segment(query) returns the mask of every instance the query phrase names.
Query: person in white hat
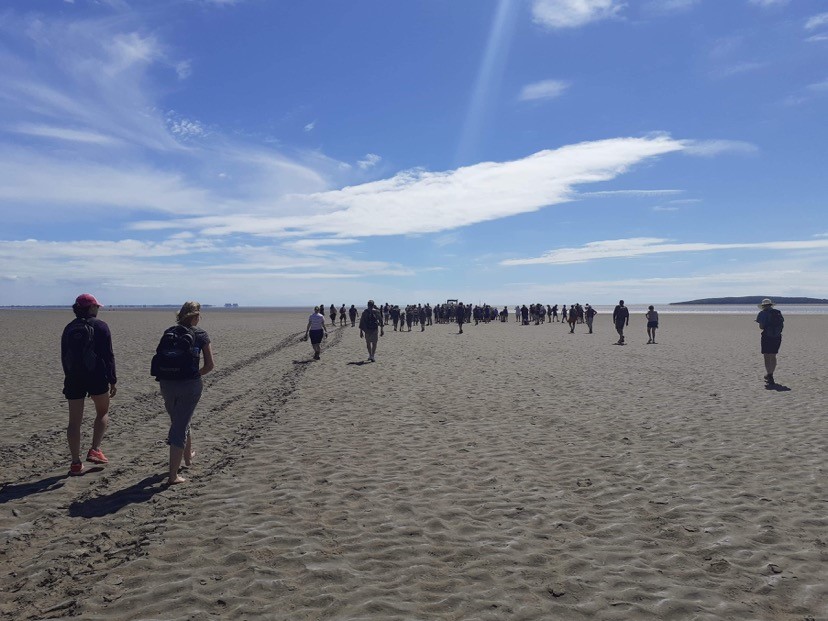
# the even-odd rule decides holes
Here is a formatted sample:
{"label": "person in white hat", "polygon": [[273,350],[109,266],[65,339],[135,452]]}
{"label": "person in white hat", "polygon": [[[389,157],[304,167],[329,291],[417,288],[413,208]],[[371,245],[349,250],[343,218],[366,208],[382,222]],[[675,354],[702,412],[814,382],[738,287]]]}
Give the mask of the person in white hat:
{"label": "person in white hat", "polygon": [[761,338],[761,353],[763,354],[766,373],[764,380],[769,387],[775,386],[774,374],[777,364],[777,354],[781,346],[782,332],[784,325],[784,319],[781,312],[775,308],[772,300],[765,298],[758,306],[761,310],[755,319],[762,331]]}

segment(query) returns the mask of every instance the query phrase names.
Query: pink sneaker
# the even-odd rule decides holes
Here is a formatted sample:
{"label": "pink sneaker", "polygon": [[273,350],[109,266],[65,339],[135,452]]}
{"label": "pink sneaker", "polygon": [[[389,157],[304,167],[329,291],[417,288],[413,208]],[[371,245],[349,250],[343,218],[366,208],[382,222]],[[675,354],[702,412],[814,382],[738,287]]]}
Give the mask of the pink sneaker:
{"label": "pink sneaker", "polygon": [[89,449],[86,459],[87,461],[98,464],[107,464],[108,460],[100,449]]}
{"label": "pink sneaker", "polygon": [[69,476],[78,476],[82,475],[84,471],[84,467],[82,462],[73,463],[73,462],[70,467]]}

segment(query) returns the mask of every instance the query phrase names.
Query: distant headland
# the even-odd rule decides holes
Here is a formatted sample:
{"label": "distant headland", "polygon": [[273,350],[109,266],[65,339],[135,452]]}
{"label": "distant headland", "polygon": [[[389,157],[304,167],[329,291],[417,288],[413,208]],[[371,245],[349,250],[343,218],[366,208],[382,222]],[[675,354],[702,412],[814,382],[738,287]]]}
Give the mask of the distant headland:
{"label": "distant headland", "polygon": [[757,296],[743,296],[741,297],[730,297],[708,298],[679,302],[670,303],[670,305],[734,305],[738,304],[757,305],[761,303],[766,297],[771,299],[776,304],[807,305],[828,305],[828,299],[822,299],[806,297]]}

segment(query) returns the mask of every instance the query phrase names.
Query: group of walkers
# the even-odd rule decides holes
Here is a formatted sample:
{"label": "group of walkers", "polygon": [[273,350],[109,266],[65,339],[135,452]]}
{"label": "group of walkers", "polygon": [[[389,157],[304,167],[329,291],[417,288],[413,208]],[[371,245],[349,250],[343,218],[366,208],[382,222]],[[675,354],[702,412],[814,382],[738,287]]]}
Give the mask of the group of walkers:
{"label": "group of walkers", "polygon": [[[96,316],[102,305],[89,293],[78,296],[72,308],[76,318],[64,328],[61,339],[61,358],[64,374],[63,393],[68,402],[69,414],[67,438],[71,455],[69,475],[76,476],[84,474],[84,465],[81,459],[81,430],[86,396],[91,398],[96,412],[91,446],[86,455],[86,461],[95,464],[105,464],[109,461],[100,447],[109,422],[110,399],[117,394],[117,375],[110,328]],[[190,422],[203,390],[201,377],[214,369],[214,362],[210,339],[206,331],[199,327],[201,305],[197,302],[190,301],[183,304],[176,317],[176,324],[165,331],[151,364],[152,372],[156,377],[170,420],[170,426],[167,441],[169,445],[169,484],[178,484],[186,481],[179,473],[182,465],[189,466],[194,458]]]}
{"label": "group of walkers", "polygon": [[[78,295],[72,308],[75,318],[64,329],[61,339],[61,358],[64,374],[63,393],[68,402],[69,418],[67,437],[71,459],[69,474],[75,476],[85,473],[81,455],[81,428],[86,398],[91,397],[95,410],[92,441],[85,460],[94,464],[109,463],[100,446],[109,423],[110,400],[117,394],[117,375],[110,328],[96,316],[102,306],[92,294]],[[167,441],[169,445],[169,485],[186,482],[179,469],[191,465],[194,455],[190,422],[203,391],[202,377],[214,369],[215,364],[209,335],[200,326],[201,304],[189,301],[184,303],[176,315],[176,324],[164,331],[151,364],[151,373],[158,382],[170,423]],[[459,325],[459,334],[472,317],[475,321],[508,320],[508,308],[498,312],[495,307],[465,305],[461,302],[447,305],[407,305],[405,309],[387,304],[380,308],[370,299],[359,318],[359,336],[365,340],[369,362],[375,362],[377,343],[390,319],[400,332],[404,323],[410,328],[415,319],[422,331],[435,318],[440,323],[447,323],[449,317]],[[784,324],[783,316],[770,299],[763,299],[756,321],[762,331],[761,346],[766,373],[763,379],[768,388],[776,387],[774,377]],[[319,305],[311,313],[303,339],[310,339],[316,361],[321,358],[321,343],[328,335],[324,313],[326,305]],[[516,306],[516,317],[527,326],[532,319],[539,325],[547,317],[557,321],[557,307],[538,305]],[[578,322],[582,320],[593,334],[593,321],[597,311],[589,305],[574,304],[567,312],[564,305],[561,315],[569,324],[571,334]],[[613,310],[612,320],[619,337],[617,345],[625,345],[625,329],[629,326],[630,312],[621,299]],[[346,309],[344,303],[338,310],[331,304],[329,311],[332,325],[347,326],[347,316],[355,328],[358,311],[354,305]],[[659,320],[654,307],[649,305],[646,315],[648,344],[654,344]]]}

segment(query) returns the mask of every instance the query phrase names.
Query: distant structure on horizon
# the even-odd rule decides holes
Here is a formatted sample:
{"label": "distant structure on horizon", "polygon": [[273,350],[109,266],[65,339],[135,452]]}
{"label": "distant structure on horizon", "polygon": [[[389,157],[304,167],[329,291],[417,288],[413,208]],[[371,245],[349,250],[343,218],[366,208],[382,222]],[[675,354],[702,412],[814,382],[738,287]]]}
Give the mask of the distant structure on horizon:
{"label": "distant structure on horizon", "polygon": [[707,304],[724,305],[735,305],[739,304],[758,305],[766,298],[770,298],[776,304],[817,305],[824,305],[828,304],[828,299],[822,299],[806,297],[757,296],[744,296],[740,297],[731,297],[709,298],[687,301],[670,303],[670,305],[703,305]]}
{"label": "distant structure on horizon", "polygon": [[225,303],[224,306],[226,308],[238,308],[238,303]]}

